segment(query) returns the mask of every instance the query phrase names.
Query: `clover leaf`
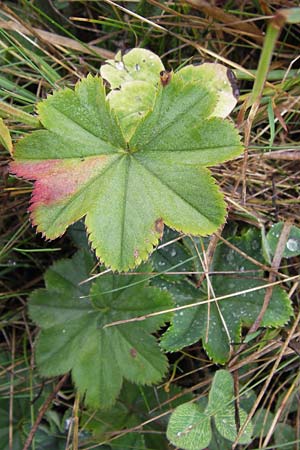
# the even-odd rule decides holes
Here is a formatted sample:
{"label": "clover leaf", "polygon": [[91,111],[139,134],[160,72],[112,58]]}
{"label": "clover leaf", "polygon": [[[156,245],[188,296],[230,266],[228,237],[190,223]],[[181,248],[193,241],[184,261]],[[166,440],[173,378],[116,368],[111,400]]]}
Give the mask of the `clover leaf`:
{"label": "clover leaf", "polygon": [[[45,129],[35,131],[19,141],[15,150],[11,170],[16,175],[35,182],[30,209],[33,224],[37,226],[37,230],[49,239],[54,239],[62,235],[68,226],[85,216],[85,223],[90,241],[100,259],[114,270],[125,271],[136,266],[146,259],[161,236],[163,223],[182,232],[198,235],[206,235],[214,232],[225,219],[226,211],[223,197],[206,167],[225,161],[240,154],[242,148],[238,133],[230,121],[211,116],[219,99],[216,92],[207,88],[202,80],[184,80],[178,71],[167,86],[160,85],[158,79],[150,111],[145,108],[142,119],[137,120],[133,109],[133,123],[126,116],[120,125],[123,116],[117,106],[107,98],[102,79],[90,75],[78,83],[73,90],[67,88],[56,92],[38,105],[39,119]],[[123,110],[126,102],[129,111],[136,98],[126,94],[121,100]]]}
{"label": "clover leaf", "polygon": [[[170,308],[172,304],[169,294],[152,287],[147,287],[147,280],[145,275],[140,274],[138,282],[133,282],[131,276],[102,275],[91,286],[87,283],[80,284],[88,275],[93,263],[89,254],[80,251],[70,260],[63,260],[54,264],[45,274],[46,289],[40,289],[32,293],[29,304],[29,312],[31,317],[41,328],[36,350],[37,364],[42,375],[51,376],[62,374],[71,370],[73,379],[80,393],[85,396],[86,403],[93,407],[107,408],[114,403],[122,386],[123,378],[138,384],[151,384],[160,381],[167,369],[167,360],[160,350],[152,333],[160,327],[169,317],[165,314],[149,319],[142,323],[125,323],[117,326],[105,327],[105,325],[116,320],[124,320],[152,312]],[[142,269],[147,271],[147,266]]]}
{"label": "clover leaf", "polygon": [[[224,244],[219,244],[216,250],[211,268],[215,275],[210,277],[212,289],[215,297],[228,296],[228,298],[214,302],[207,303],[207,284],[203,283],[203,289],[197,289],[190,281],[184,280],[174,283],[170,283],[165,279],[156,283],[166,285],[176,301],[177,307],[204,301],[202,306],[201,304],[175,312],[172,324],[163,336],[161,342],[162,347],[168,351],[176,351],[201,339],[204,348],[208,354],[215,362],[223,364],[230,358],[230,343],[240,343],[242,326],[251,326],[260,312],[264,299],[265,289],[256,290],[252,292],[242,292],[267,284],[263,279],[263,272],[256,265],[234,250],[229,248]],[[274,286],[271,300],[261,323],[262,327],[277,327],[285,325],[293,314],[293,310],[288,296],[282,288]],[[251,229],[240,237],[234,237],[230,242],[243,252],[259,261],[262,261],[260,237],[258,231]],[[222,273],[229,272],[226,276]]]}
{"label": "clover leaf", "polygon": [[[211,418],[213,418],[215,426],[218,432],[222,437],[231,441],[235,440],[237,436],[237,432],[235,414],[235,409],[232,403],[234,399],[233,390],[233,380],[231,374],[225,370],[219,370],[215,374],[210,391],[208,403],[205,408],[199,403],[184,403],[175,409],[171,416],[167,431],[167,437],[174,445],[186,450],[199,450],[208,447],[212,438]],[[252,441],[253,426],[250,422],[245,429],[239,440],[239,444],[246,444]],[[240,408],[239,413],[240,421],[241,425],[246,421],[247,415],[246,411]]]}

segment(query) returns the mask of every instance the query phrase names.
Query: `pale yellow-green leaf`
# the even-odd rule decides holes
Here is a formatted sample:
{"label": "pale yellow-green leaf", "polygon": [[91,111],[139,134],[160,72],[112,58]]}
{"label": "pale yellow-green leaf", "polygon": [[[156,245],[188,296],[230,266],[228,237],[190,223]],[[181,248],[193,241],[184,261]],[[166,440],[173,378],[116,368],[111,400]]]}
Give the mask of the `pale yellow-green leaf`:
{"label": "pale yellow-green leaf", "polygon": [[229,115],[237,103],[238,91],[236,81],[233,72],[223,65],[216,63],[206,63],[199,65],[188,65],[176,73],[185,81],[202,82],[204,86],[217,94],[217,102],[211,115],[211,116],[224,118]]}
{"label": "pale yellow-green leaf", "polygon": [[125,82],[136,80],[145,81],[155,86],[159,83],[159,74],[164,68],[163,63],[157,55],[148,50],[140,48],[135,48],[124,54],[124,55],[120,52],[117,53],[114,60],[109,60],[101,67],[100,72],[101,76],[110,84],[111,89],[115,89],[120,87]]}

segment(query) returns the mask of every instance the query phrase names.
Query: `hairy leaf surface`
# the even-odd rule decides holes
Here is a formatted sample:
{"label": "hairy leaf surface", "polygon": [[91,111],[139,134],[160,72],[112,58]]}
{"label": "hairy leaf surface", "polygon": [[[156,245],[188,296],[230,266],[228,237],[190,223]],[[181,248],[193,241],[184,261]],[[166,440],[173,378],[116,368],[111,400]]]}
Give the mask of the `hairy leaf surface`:
{"label": "hairy leaf surface", "polygon": [[178,446],[185,450],[190,450],[203,449],[207,447],[211,441],[212,435],[210,421],[210,416],[204,412],[202,412],[198,405],[194,403],[185,403],[176,408],[176,409],[171,416],[167,431],[167,436],[174,446]]}
{"label": "hairy leaf surface", "polygon": [[[136,383],[151,384],[159,381],[163,376],[167,368],[167,360],[160,350],[152,333],[168,319],[168,315],[160,315],[142,322],[126,323],[111,327],[104,326],[116,320],[122,320],[172,307],[172,303],[168,294],[155,288],[146,287],[146,277],[140,274],[138,282],[133,283],[132,276],[101,275],[90,287],[88,283],[78,284],[87,278],[93,264],[86,253],[80,252],[70,260],[61,261],[55,264],[45,274],[46,288],[35,291],[31,297],[29,307],[31,317],[41,328],[36,351],[37,363],[42,374],[46,376],[58,375],[71,370],[73,379],[80,393],[85,396],[86,402],[89,406],[105,408],[113,404],[122,386],[123,378]],[[147,271],[147,267],[142,268]]]}
{"label": "hairy leaf surface", "polygon": [[[217,371],[214,377],[210,392],[209,393],[209,398],[208,405],[206,409],[206,412],[214,417],[216,427],[221,436],[232,441],[236,439],[237,434],[235,413],[235,409],[233,404],[234,398],[234,388],[232,375],[227,371],[222,369]],[[239,440],[239,443],[243,444],[250,443],[252,439],[251,438],[253,431],[252,423],[249,423]],[[247,417],[247,413],[241,408],[239,408],[240,425],[243,425]]]}

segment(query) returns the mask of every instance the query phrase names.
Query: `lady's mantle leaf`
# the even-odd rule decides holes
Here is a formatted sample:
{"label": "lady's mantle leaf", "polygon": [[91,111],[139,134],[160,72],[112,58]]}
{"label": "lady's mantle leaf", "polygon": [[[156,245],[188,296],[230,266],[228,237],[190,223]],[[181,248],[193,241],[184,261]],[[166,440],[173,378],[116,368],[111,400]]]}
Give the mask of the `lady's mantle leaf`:
{"label": "lady's mantle leaf", "polygon": [[158,88],[153,108],[139,124],[129,141],[123,135],[117,120],[106,99],[102,79],[89,76],[76,85],[75,90],[66,89],[57,92],[38,105],[41,122],[46,129],[33,132],[18,143],[11,168],[16,175],[35,181],[30,211],[33,222],[47,238],[53,239],[63,234],[68,226],[84,216],[89,237],[98,257],[115,270],[128,270],[146,259],[161,235],[163,222],[173,228],[188,233],[205,235],[214,232],[225,219],[226,210],[223,198],[209,172],[205,167],[238,155],[242,149],[238,134],[231,123],[218,118],[209,118],[216,102],[216,96],[201,85],[192,81],[186,83],[178,76],[174,76],[167,86]]}
{"label": "lady's mantle leaf", "polygon": [[[151,261],[154,271],[161,273],[160,280],[165,279],[171,281],[182,280],[182,272],[194,272],[194,259],[182,243],[178,241],[179,234],[167,227],[166,226],[161,243],[160,248],[156,249],[151,256]],[[159,284],[161,289],[164,289],[163,282]],[[180,273],[175,276],[174,271]]]}
{"label": "lady's mantle leaf", "polygon": [[[261,309],[265,293],[265,288],[254,292],[242,293],[242,291],[260,286],[267,283],[263,280],[263,273],[251,262],[238,253],[222,244],[217,247],[215,254],[212,268],[213,272],[236,272],[226,276],[222,274],[211,277],[211,282],[215,296],[231,295],[241,292],[241,294],[218,301],[189,308],[176,312],[171,326],[164,335],[161,342],[162,347],[169,351],[175,351],[195,342],[201,338],[204,347],[210,357],[216,362],[224,363],[229,359],[230,342],[237,343],[241,341],[241,325],[251,326]],[[287,323],[293,312],[290,301],[284,290],[278,287],[274,287],[270,304],[265,314],[261,326],[272,327],[282,326]],[[201,301],[206,302],[208,297],[206,289],[199,290],[185,280],[178,284],[169,283],[169,291],[173,294],[178,306],[187,305]],[[232,239],[231,243],[250,256],[262,261],[260,250],[260,242],[258,232],[251,230],[242,237]]]}
{"label": "lady's mantle leaf", "polygon": [[172,303],[168,294],[155,288],[147,287],[145,276],[140,275],[139,283],[132,284],[132,277],[105,275],[98,278],[89,291],[88,284],[79,285],[80,281],[86,279],[93,264],[85,253],[79,251],[72,260],[61,261],[53,265],[45,274],[46,288],[35,291],[31,297],[29,307],[31,317],[42,329],[38,340],[36,352],[37,363],[42,374],[46,376],[58,375],[71,370],[73,379],[80,393],[85,396],[86,403],[93,407],[106,408],[113,404],[122,386],[123,378],[136,383],[151,384],[159,381],[163,376],[167,368],[167,359],[161,352],[154,338],[151,334],[169,318],[165,315],[160,315],[142,322],[128,323],[105,328],[105,325],[117,320],[122,320],[156,311],[170,308]]}

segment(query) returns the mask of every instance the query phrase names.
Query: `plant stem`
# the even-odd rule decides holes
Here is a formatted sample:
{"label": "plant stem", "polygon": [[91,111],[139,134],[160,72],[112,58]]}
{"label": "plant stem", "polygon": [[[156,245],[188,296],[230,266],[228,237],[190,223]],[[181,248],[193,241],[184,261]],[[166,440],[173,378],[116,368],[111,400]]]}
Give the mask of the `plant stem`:
{"label": "plant stem", "polygon": [[260,58],[256,76],[252,92],[248,102],[248,106],[252,105],[260,99],[267,76],[273,53],[273,52],[280,30],[276,24],[275,26],[272,20],[268,26],[265,40]]}

